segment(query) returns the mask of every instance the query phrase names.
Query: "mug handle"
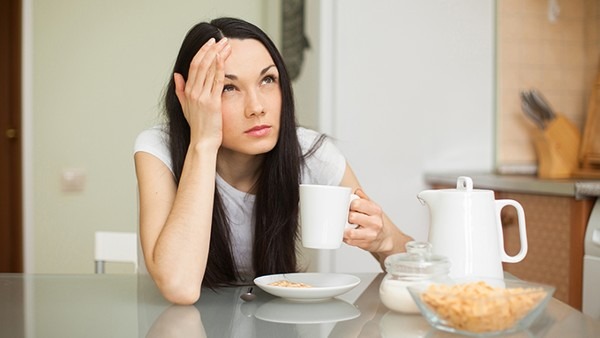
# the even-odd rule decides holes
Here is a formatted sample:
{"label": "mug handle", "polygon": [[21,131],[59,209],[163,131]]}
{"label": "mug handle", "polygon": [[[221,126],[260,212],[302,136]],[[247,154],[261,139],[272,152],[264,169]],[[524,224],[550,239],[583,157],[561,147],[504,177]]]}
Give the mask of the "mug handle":
{"label": "mug handle", "polygon": [[[350,206],[351,202],[357,199],[359,199],[361,198],[357,195],[353,193],[350,195],[350,199],[348,205],[348,214],[350,210]],[[349,228],[354,229],[358,227],[356,224],[352,224],[348,222],[348,216],[347,214],[346,220],[346,224],[345,228]]]}
{"label": "mug handle", "polygon": [[[514,200],[504,199],[506,200],[496,200],[496,207],[498,236],[500,243],[501,253],[503,262],[512,263],[517,263],[524,259],[528,250],[525,216],[524,211],[520,203]],[[510,205],[514,207],[517,211],[519,228],[520,246],[520,251],[514,256],[509,256],[506,252],[504,246],[503,234],[500,213],[503,208]]]}

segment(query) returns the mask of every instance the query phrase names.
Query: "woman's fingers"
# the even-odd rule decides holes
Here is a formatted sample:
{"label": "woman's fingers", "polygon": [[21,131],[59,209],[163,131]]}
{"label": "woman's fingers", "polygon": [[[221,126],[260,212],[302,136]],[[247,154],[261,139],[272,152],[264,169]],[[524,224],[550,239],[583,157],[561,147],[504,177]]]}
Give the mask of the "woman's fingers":
{"label": "woman's fingers", "polygon": [[203,89],[208,93],[216,93],[221,94],[224,77],[224,60],[222,56],[228,57],[231,49],[227,38],[223,38],[208,52],[205,58],[210,59],[211,61],[204,83]]}
{"label": "woman's fingers", "polygon": [[350,220],[351,224],[355,224],[359,225],[359,227],[346,229],[344,233],[344,238],[350,240],[357,240],[374,241],[378,239],[383,230],[383,221],[380,215],[372,215],[356,214],[355,217],[351,217]]}
{"label": "woman's fingers", "polygon": [[220,96],[223,90],[225,73],[224,69],[225,69],[224,65],[225,61],[231,53],[231,46],[227,43],[217,56],[215,74],[212,87],[212,94]]}
{"label": "woman's fingers", "polygon": [[211,63],[207,70],[201,90],[206,93],[211,93],[214,86],[217,59],[218,53],[213,53],[215,54],[206,54],[208,55],[204,58],[208,58],[209,56],[213,57],[211,61]]}
{"label": "woman's fingers", "polygon": [[[215,45],[215,39],[211,38],[201,47],[193,58],[190,64],[190,67],[188,71],[187,82],[185,82],[191,86],[186,86],[186,89],[190,89],[192,84],[195,84],[199,76],[200,76],[202,60],[204,60],[205,56],[212,46]],[[202,76],[202,82],[204,82],[204,78]]]}
{"label": "woman's fingers", "polygon": [[185,102],[185,81],[182,75],[178,73],[174,73],[175,93],[178,98],[181,105],[184,106]]}
{"label": "woman's fingers", "polygon": [[184,115],[188,120],[199,113],[203,115],[201,112],[220,112],[220,99],[223,88],[224,80],[224,62],[231,52],[231,47],[228,42],[228,38],[223,38],[217,44],[213,38],[206,42],[198,51],[195,55],[190,64],[186,80],[181,73],[174,73],[175,93],[183,109]]}
{"label": "woman's fingers", "polygon": [[[348,221],[352,224],[357,224],[363,226],[368,226],[372,224],[377,224],[381,222],[383,211],[380,206],[373,202],[363,197],[359,199],[352,200],[350,207],[350,211]],[[359,194],[356,195],[360,196]]]}
{"label": "woman's fingers", "polygon": [[358,228],[354,229],[348,228],[350,229],[345,229],[344,234],[344,239],[348,241],[365,242],[370,244],[377,239],[379,233],[375,229],[369,228]]}
{"label": "woman's fingers", "polygon": [[370,251],[379,246],[380,238],[383,232],[383,212],[380,206],[373,202],[369,198],[361,189],[357,189],[354,193],[361,198],[352,201],[348,219],[349,223],[359,225],[354,229],[346,229],[344,233],[344,242],[351,245]]}
{"label": "woman's fingers", "polygon": [[370,200],[370,199],[366,194],[361,188],[357,188],[354,192],[354,194],[355,194],[361,198],[361,199],[365,199]]}
{"label": "woman's fingers", "polygon": [[215,84],[219,54],[223,52],[226,48],[230,48],[228,42],[228,38],[224,38],[215,44],[213,39],[209,40],[197,53],[191,63],[186,89],[186,92],[191,96],[195,98],[203,97],[206,95],[211,93]]}

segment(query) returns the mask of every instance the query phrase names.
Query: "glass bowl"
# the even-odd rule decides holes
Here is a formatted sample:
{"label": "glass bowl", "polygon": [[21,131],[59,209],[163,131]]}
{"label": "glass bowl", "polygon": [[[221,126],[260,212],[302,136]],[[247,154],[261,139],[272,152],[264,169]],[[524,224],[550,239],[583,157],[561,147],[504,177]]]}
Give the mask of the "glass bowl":
{"label": "glass bowl", "polygon": [[543,313],[548,302],[552,298],[555,288],[548,285],[518,280],[506,279],[473,278],[455,280],[451,283],[410,286],[408,290],[420,311],[430,325],[439,330],[473,336],[489,336],[510,333],[526,329]]}

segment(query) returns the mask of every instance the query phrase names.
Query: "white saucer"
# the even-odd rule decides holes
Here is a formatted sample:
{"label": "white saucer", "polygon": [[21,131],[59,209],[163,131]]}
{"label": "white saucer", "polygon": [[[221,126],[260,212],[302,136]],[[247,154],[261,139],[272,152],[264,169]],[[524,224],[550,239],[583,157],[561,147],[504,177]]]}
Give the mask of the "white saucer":
{"label": "white saucer", "polygon": [[[354,288],[360,283],[360,279],[353,275],[330,273],[291,273],[287,274],[278,274],[261,276],[254,279],[254,283],[263,290],[273,295],[295,301],[319,301],[332,298],[347,292]],[[311,288],[301,288],[274,286],[268,284],[281,280],[287,280],[292,282],[309,284]]]}

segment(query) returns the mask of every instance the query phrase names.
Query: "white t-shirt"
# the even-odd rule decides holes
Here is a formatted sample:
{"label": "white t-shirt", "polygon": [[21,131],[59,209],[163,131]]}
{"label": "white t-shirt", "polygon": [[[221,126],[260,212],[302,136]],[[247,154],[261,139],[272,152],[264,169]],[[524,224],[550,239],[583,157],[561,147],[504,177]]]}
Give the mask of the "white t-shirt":
{"label": "white t-shirt", "polygon": [[[221,194],[226,213],[231,227],[233,255],[242,276],[252,276],[252,243],[254,227],[254,220],[252,213],[256,196],[236,189],[225,181],[217,174],[216,183]],[[339,185],[346,169],[346,160],[340,151],[329,139],[325,139],[321,146],[309,157],[305,159],[305,163],[302,169],[301,183],[329,185]],[[134,152],[143,151],[151,154],[160,159],[173,173],[173,168],[168,143],[168,135],[163,126],[156,126],[139,133],[135,143]],[[315,131],[304,128],[297,128],[297,134],[303,154],[309,150],[320,134]]]}

